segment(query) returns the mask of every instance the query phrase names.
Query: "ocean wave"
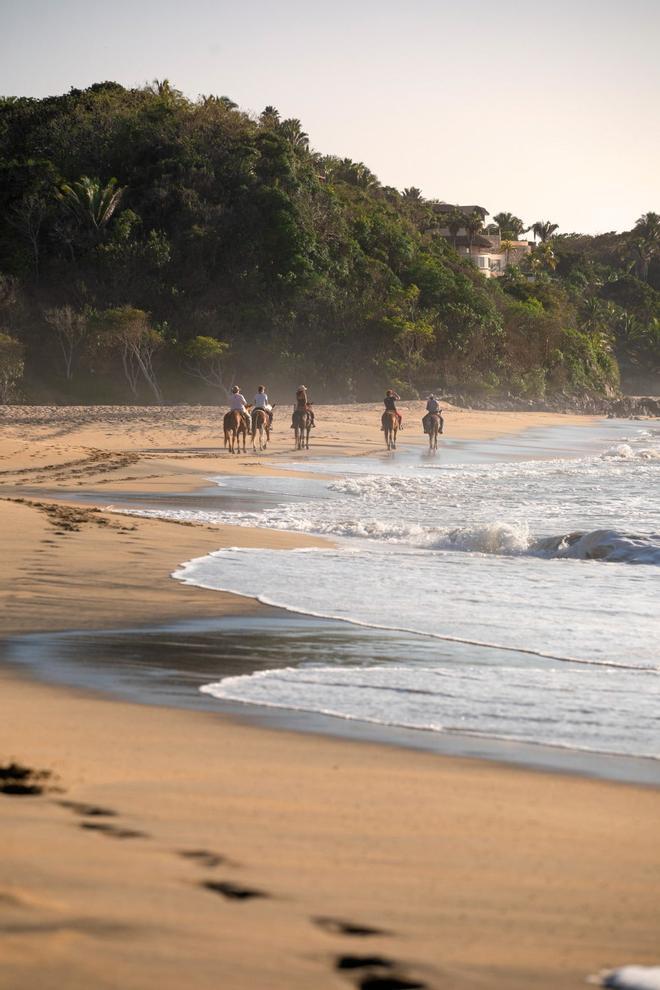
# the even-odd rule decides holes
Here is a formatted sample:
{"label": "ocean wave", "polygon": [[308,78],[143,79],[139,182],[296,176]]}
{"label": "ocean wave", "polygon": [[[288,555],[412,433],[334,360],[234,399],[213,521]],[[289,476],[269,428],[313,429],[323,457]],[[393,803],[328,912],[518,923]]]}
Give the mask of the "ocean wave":
{"label": "ocean wave", "polygon": [[660,451],[655,447],[636,448],[625,442],[612,446],[600,456],[605,460],[633,460],[637,459],[642,460],[660,460]]}
{"label": "ocean wave", "polygon": [[618,990],[660,990],[660,966],[625,965],[615,969],[602,971],[594,976],[589,977],[588,982],[605,988],[618,988]]}
{"label": "ocean wave", "polygon": [[535,541],[530,548],[533,553],[547,557],[586,560],[597,560],[610,562],[653,565],[660,565],[660,534],[642,536],[602,529],[589,532],[574,532],[559,536],[546,538]]}
{"label": "ocean wave", "polygon": [[[300,666],[264,670],[245,675],[232,676],[201,686],[199,690],[216,698],[269,707],[311,712],[346,719],[438,733],[452,733],[588,751],[660,759],[655,718],[658,691],[656,676],[651,673],[642,702],[637,672],[622,670],[605,674],[589,670],[463,665],[429,667],[396,665],[354,666],[304,664]],[[638,737],[631,743],[633,727]]]}

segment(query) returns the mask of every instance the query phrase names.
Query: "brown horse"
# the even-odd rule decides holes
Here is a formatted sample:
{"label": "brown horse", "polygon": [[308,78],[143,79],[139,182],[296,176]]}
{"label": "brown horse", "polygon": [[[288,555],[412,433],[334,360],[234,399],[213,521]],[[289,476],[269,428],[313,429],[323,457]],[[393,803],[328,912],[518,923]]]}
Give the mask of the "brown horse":
{"label": "brown horse", "polygon": [[442,416],[438,413],[428,413],[423,420],[425,431],[429,437],[429,450],[436,451],[438,444],[438,435],[443,432],[443,421]]}
{"label": "brown horse", "polygon": [[224,415],[223,423],[224,427],[224,444],[225,448],[229,447],[229,453],[240,453],[240,439],[242,434],[243,442],[243,452],[246,452],[246,438],[248,430],[245,420],[241,413],[237,410],[231,410]]}
{"label": "brown horse", "polygon": [[294,410],[293,418],[295,445],[295,450],[309,449],[309,439],[312,423],[311,413],[308,409],[302,408]]}
{"label": "brown horse", "polygon": [[256,443],[255,443],[257,432],[259,435],[259,450],[265,450],[270,439],[270,417],[267,411],[261,408],[253,410],[251,418],[252,426],[252,437],[253,449],[256,453]]}
{"label": "brown horse", "polygon": [[399,426],[399,420],[396,412],[392,410],[386,410],[382,416],[382,423],[384,435],[388,450],[392,450],[396,449],[396,439]]}

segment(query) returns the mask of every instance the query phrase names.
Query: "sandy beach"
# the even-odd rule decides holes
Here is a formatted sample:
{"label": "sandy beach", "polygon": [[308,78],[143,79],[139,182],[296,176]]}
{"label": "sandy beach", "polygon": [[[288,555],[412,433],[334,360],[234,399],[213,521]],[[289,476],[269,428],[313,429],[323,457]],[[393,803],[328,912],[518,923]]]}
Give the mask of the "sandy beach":
{"label": "sandy beach", "polygon": [[[225,716],[135,705],[30,680],[15,667],[1,672],[5,716],[0,722],[0,765],[13,761],[53,773],[37,796],[0,795],[3,865],[0,880],[0,986],[14,990],[100,988],[337,988],[578,988],[592,972],[629,962],[657,964],[660,793],[655,789],[524,770],[492,763],[255,727]],[[250,599],[180,584],[168,577],[179,563],[225,545],[289,549],[323,542],[313,537],[235,527],[193,526],[103,512],[118,493],[188,493],[205,489],[210,477],[224,472],[276,475],[310,455],[293,453],[287,416],[282,411],[270,450],[232,457],[221,450],[218,411],[207,407],[129,408],[4,407],[0,409],[0,525],[4,562],[0,595],[0,628],[4,636],[40,630],[101,629],[227,614],[246,620],[271,610]],[[319,408],[312,453],[358,456],[382,448],[377,405]],[[447,427],[454,438],[493,438],[535,427],[585,422],[580,416],[448,410]],[[401,405],[411,428],[400,441],[424,444],[417,422],[421,405]]]}

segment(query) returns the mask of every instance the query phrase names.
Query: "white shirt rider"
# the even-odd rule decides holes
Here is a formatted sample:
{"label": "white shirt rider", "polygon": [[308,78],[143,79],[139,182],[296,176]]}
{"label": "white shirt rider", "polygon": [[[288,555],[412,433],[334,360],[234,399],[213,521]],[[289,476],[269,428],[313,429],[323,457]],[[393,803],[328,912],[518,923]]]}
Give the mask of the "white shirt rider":
{"label": "white shirt rider", "polygon": [[230,394],[229,405],[230,411],[236,410],[247,415],[247,403],[245,397],[239,392]]}
{"label": "white shirt rider", "polygon": [[253,405],[255,409],[263,409],[270,412],[270,405],[268,397],[265,392],[257,392],[255,396],[253,401]]}

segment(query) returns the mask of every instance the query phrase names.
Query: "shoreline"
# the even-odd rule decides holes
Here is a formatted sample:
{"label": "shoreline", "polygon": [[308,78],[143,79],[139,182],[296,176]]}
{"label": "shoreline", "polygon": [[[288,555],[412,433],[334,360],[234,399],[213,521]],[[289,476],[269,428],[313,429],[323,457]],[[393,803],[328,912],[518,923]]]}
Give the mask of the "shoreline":
{"label": "shoreline", "polygon": [[[336,959],[361,948],[389,959],[403,977],[437,989],[448,981],[458,990],[581,987],[587,974],[628,961],[655,963],[658,893],[647,877],[660,865],[656,834],[660,794],[647,788],[533,772],[502,765],[340,740],[246,726],[220,716],[132,705],[8,677],[0,672],[4,699],[22,730],[20,748],[8,721],[0,727],[0,751],[32,767],[55,770],[57,791],[32,798],[0,797],[2,828],[12,836],[4,862],[3,897],[14,926],[3,940],[0,956],[13,988],[98,987],[178,987],[185,967],[188,987],[212,990],[222,971],[236,988],[272,987],[288,990],[337,987]],[[365,926],[379,932],[364,942],[342,933],[342,925]],[[330,930],[317,919],[333,919]]]}
{"label": "shoreline", "polygon": [[[8,837],[0,892],[7,919],[0,960],[14,990],[83,990],[214,988],[227,982],[239,990],[302,990],[346,987],[338,962],[357,951],[377,955],[388,964],[377,972],[433,989],[449,984],[457,990],[581,987],[588,974],[627,962],[656,963],[659,894],[647,878],[660,867],[656,835],[660,796],[655,788],[531,770],[481,759],[448,757],[366,740],[355,741],[251,724],[217,713],[138,705],[26,678],[2,665],[0,675],[8,718],[0,722],[0,764],[11,760],[56,773],[55,791],[24,799],[0,794],[0,827]],[[166,423],[157,435],[141,422],[109,425],[114,451],[76,425],[63,439],[41,426],[26,440],[7,431],[0,442],[5,493],[19,499],[21,480],[39,506],[0,499],[0,518],[7,561],[0,605],[4,633],[106,628],[154,621],[210,620],[232,613],[240,626],[277,613],[249,599],[163,580],[179,563],[225,544],[290,548],[302,540],[287,533],[235,527],[203,527],[111,514],[67,503],[63,488],[117,488],[162,491],[198,488],[209,467],[197,454],[183,460],[127,457],[148,444],[182,450],[187,439]],[[231,471],[261,473],[265,467],[236,458]],[[373,928],[376,934],[355,938],[350,926]]]}
{"label": "shoreline", "polygon": [[219,618],[176,620],[167,623],[88,631],[76,629],[0,638],[0,667],[18,678],[80,692],[85,696],[150,707],[216,715],[245,726],[397,748],[439,755],[444,758],[477,759],[526,771],[557,774],[653,788],[660,788],[660,761],[650,758],[543,744],[446,730],[441,732],[393,724],[350,719],[311,711],[215,698],[200,692],[200,686],[227,676],[243,675],[297,664],[307,656],[298,644],[312,641],[318,646],[326,637],[334,648],[340,639],[380,639],[384,630],[359,629],[341,620],[324,620],[267,606],[261,612],[232,614],[230,601],[226,614]]}

